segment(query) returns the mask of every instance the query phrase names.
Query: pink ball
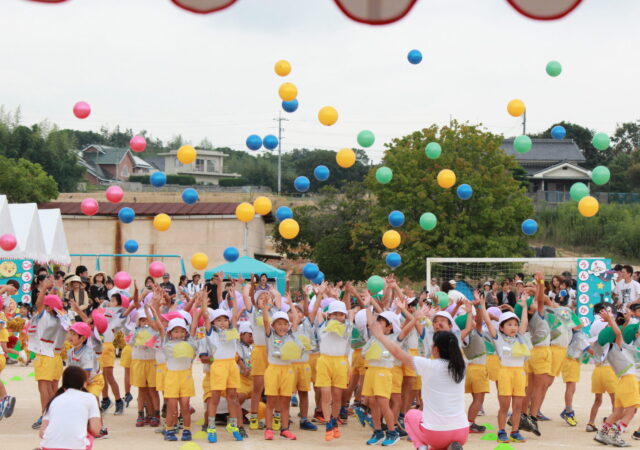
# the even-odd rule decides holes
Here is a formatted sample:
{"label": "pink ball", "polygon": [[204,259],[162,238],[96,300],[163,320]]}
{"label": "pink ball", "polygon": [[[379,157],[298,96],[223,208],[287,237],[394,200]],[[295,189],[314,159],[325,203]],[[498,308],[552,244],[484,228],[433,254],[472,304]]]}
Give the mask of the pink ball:
{"label": "pink ball", "polygon": [[116,185],[111,185],[106,191],[106,197],[109,202],[113,203],[117,203],[121,201],[124,195],[123,191],[121,187]]}
{"label": "pink ball", "polygon": [[157,278],[158,278],[162,277],[166,270],[165,266],[162,262],[158,261],[153,261],[149,266],[149,273],[152,277]]}
{"label": "pink ball", "polygon": [[10,251],[14,249],[17,245],[17,241],[14,235],[10,234],[3,234],[0,238],[0,248],[1,248],[6,251]]}
{"label": "pink ball", "polygon": [[88,117],[89,116],[91,112],[91,108],[89,104],[83,101],[80,101],[75,104],[73,108],[73,112],[76,117],[80,119],[84,119]]}
{"label": "pink ball", "polygon": [[126,272],[122,271],[116,273],[113,279],[114,280],[114,284],[120,289],[128,289],[130,285],[132,280],[130,275]]}
{"label": "pink ball", "polygon": [[93,198],[87,198],[81,201],[81,211],[86,215],[91,216],[95,215],[98,211],[99,209],[99,205],[97,201]]}
{"label": "pink ball", "polygon": [[135,152],[141,152],[145,150],[147,144],[145,138],[142,136],[135,136],[131,138],[130,143],[130,148]]}

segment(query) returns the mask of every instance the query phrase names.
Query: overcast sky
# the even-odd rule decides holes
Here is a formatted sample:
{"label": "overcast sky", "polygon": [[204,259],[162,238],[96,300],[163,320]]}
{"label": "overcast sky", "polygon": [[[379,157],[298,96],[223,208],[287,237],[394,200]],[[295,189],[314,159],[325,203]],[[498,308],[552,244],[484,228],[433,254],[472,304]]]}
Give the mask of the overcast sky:
{"label": "overcast sky", "polygon": [[[102,125],[145,129],[164,141],[179,133],[196,145],[205,136],[215,145],[243,149],[248,134],[277,134],[275,118],[281,109],[277,89],[284,80],[274,74],[273,65],[279,59],[288,59],[294,68],[287,79],[298,86],[300,107],[296,113],[286,115],[284,149],[304,147],[337,149],[356,145],[356,134],[365,128],[375,132],[378,141],[369,151],[374,160],[380,159],[384,143],[433,123],[446,124],[450,118],[484,124],[491,131],[511,136],[520,132],[520,120],[506,114],[507,101],[520,97],[528,107],[528,131],[539,131],[562,119],[612,134],[617,123],[639,119],[640,42],[637,21],[640,16],[640,3],[623,0],[587,0],[563,21],[537,22],[519,15],[505,0],[421,0],[407,17],[396,24],[375,27],[356,23],[344,16],[331,0],[241,0],[224,11],[201,16],[179,9],[168,0],[73,0],[53,6],[21,0],[3,0],[0,5],[2,56],[0,63],[0,103],[10,110],[20,105],[25,124],[47,119],[63,127],[97,131]],[[328,128],[317,122],[317,110],[324,105],[335,106],[341,115],[337,124]],[[76,119],[70,110],[77,100],[89,101],[94,111],[87,120]],[[544,67],[552,58],[563,63],[563,75],[550,79]],[[424,61],[416,66],[407,63],[406,54],[412,47],[422,50]]]}

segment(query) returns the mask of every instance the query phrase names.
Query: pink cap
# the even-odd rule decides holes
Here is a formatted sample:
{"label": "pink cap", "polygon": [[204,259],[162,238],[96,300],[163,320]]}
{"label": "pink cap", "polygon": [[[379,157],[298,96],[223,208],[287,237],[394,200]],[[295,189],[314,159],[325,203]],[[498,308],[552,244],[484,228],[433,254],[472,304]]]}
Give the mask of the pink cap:
{"label": "pink cap", "polygon": [[183,316],[177,311],[171,311],[167,313],[162,315],[161,317],[167,321],[171,321],[173,319],[180,318],[178,319],[183,319]]}
{"label": "pink cap", "polygon": [[59,296],[52,294],[50,294],[45,296],[44,301],[44,305],[49,307],[55,310],[61,310],[63,309],[63,305],[62,301]]}
{"label": "pink cap", "polygon": [[104,315],[96,310],[92,312],[91,316],[95,327],[98,331],[101,335],[102,334],[107,330],[108,326],[108,321]]}
{"label": "pink cap", "polygon": [[78,335],[86,337],[88,339],[91,335],[91,329],[86,323],[82,322],[77,322],[71,326],[69,330],[76,332]]}

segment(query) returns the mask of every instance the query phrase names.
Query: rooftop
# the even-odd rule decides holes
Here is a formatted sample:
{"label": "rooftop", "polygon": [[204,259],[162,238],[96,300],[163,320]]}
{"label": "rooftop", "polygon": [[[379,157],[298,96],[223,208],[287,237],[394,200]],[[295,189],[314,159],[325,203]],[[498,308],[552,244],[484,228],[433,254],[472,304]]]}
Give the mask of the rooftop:
{"label": "rooftop", "polygon": [[514,156],[518,162],[522,164],[533,165],[543,162],[556,162],[565,161],[573,163],[584,163],[586,160],[580,149],[572,139],[565,139],[561,140],[553,139],[532,139],[533,145],[531,151],[523,154],[516,152],[513,148],[513,138],[509,138],[504,140],[501,147],[507,155]]}

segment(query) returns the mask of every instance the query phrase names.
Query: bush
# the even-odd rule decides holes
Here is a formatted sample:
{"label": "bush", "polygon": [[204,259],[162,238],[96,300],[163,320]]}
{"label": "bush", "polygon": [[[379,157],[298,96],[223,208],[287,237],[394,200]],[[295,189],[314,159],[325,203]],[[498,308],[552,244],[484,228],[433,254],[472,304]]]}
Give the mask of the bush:
{"label": "bush", "polygon": [[220,179],[219,184],[222,187],[230,187],[245,186],[249,185],[249,181],[247,179],[243,178],[230,178],[226,179]]}
{"label": "bush", "polygon": [[[196,183],[195,177],[190,175],[167,175],[167,184],[173,184],[189,186],[197,184]],[[150,184],[150,175],[133,175],[129,177],[129,182],[139,182],[143,184]]]}

